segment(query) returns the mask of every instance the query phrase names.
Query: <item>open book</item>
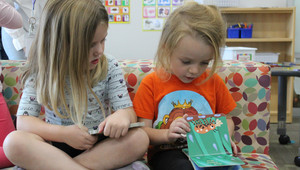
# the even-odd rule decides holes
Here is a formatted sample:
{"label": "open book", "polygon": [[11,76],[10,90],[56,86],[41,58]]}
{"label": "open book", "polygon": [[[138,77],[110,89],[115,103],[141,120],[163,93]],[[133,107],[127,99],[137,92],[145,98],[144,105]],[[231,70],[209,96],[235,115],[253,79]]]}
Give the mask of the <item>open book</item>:
{"label": "open book", "polygon": [[[129,127],[129,128],[140,127],[144,126],[145,125],[144,122],[134,122],[136,123],[131,123]],[[90,135],[97,135],[102,133],[99,133],[98,127],[97,129],[93,129],[88,131]]]}
{"label": "open book", "polygon": [[195,169],[199,169],[199,167],[210,167],[227,166],[240,165],[245,164],[242,160],[237,157],[233,156],[228,129],[226,118],[224,114],[212,114],[208,115],[204,115],[198,116],[199,115],[190,116],[186,118],[192,130],[186,135],[188,145],[188,149],[183,149],[183,152],[188,156],[192,163]]}

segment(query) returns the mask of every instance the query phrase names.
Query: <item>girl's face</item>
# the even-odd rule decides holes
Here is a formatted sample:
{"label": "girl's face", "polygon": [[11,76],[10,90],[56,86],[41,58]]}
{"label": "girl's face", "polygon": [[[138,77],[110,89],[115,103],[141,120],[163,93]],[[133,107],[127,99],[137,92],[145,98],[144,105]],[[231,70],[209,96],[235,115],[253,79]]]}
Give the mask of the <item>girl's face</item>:
{"label": "girl's face", "polygon": [[176,76],[184,83],[190,83],[202,74],[204,73],[213,55],[213,48],[205,43],[202,39],[197,39],[189,35],[182,38],[173,52],[171,56],[171,72]]}
{"label": "girl's face", "polygon": [[105,46],[105,42],[107,34],[107,26],[103,24],[99,24],[95,32],[95,33],[89,52],[89,68],[90,70],[94,69],[97,65],[101,56],[103,55]]}

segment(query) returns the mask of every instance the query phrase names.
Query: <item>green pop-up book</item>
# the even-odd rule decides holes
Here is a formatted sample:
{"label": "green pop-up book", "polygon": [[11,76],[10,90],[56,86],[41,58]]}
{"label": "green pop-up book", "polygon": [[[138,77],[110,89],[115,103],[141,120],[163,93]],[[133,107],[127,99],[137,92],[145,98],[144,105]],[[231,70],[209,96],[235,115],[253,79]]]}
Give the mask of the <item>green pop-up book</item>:
{"label": "green pop-up book", "polygon": [[188,148],[182,150],[190,159],[193,164],[194,168],[197,169],[200,167],[212,167],[227,166],[240,165],[245,164],[242,160],[237,157],[233,156],[227,124],[226,118],[224,114],[212,114],[208,115],[194,115],[186,118],[191,128],[191,132],[187,133],[187,138]]}

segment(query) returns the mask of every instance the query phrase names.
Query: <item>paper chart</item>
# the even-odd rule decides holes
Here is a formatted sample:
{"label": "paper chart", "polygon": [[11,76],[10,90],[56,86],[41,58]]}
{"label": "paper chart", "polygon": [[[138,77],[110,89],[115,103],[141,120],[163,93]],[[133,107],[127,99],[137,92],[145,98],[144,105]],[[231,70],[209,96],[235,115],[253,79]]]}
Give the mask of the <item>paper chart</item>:
{"label": "paper chart", "polygon": [[178,6],[183,5],[184,0],[143,0],[143,6],[142,10],[143,14],[142,13],[143,21],[143,30],[146,31],[158,31],[162,30],[165,18],[168,17],[171,12],[175,10]]}
{"label": "paper chart", "polygon": [[112,23],[130,23],[130,0],[105,0],[105,4],[108,14],[109,18],[109,22]]}

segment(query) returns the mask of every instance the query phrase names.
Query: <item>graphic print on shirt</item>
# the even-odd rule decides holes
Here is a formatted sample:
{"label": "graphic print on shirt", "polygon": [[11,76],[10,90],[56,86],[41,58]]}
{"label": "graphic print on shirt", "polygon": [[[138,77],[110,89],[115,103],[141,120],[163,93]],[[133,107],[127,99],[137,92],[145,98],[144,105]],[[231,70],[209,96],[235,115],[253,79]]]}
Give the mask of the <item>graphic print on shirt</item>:
{"label": "graphic print on shirt", "polygon": [[184,114],[188,114],[189,116],[198,115],[204,115],[213,114],[212,110],[208,102],[203,96],[198,93],[191,91],[185,90],[181,90],[179,91],[175,91],[168,94],[163,97],[158,106],[158,114],[157,119],[153,124],[153,128],[160,129],[165,129],[169,128],[171,123],[178,118],[182,118]]}
{"label": "graphic print on shirt", "polygon": [[[208,119],[203,119],[203,121],[198,120],[192,121],[191,121],[194,126],[195,126],[194,129],[195,132],[200,134],[204,134],[210,132],[208,131],[213,131],[215,132],[217,127],[221,126],[224,123],[218,119],[215,120],[210,118],[206,118]],[[188,118],[190,118],[189,116]]]}

